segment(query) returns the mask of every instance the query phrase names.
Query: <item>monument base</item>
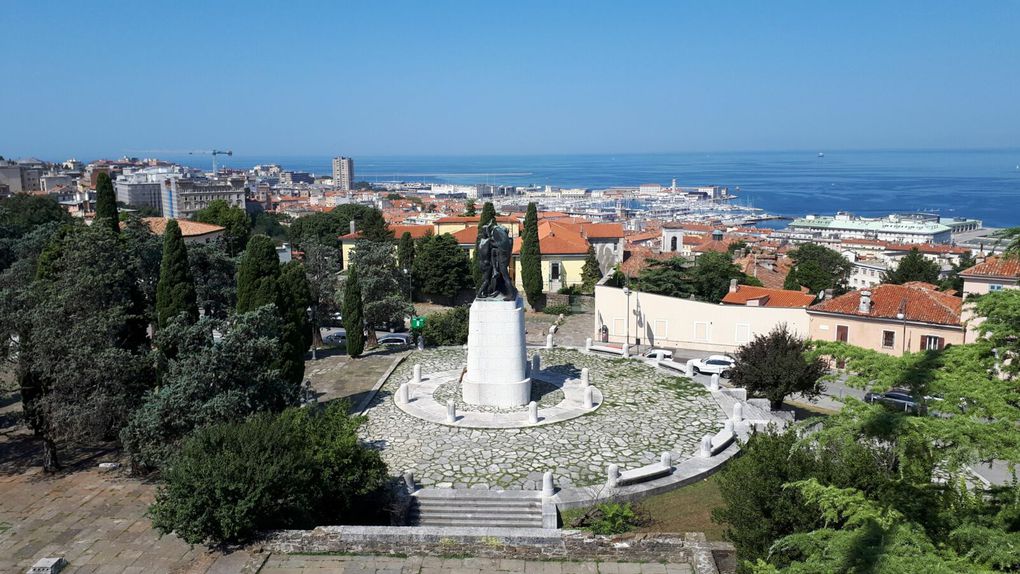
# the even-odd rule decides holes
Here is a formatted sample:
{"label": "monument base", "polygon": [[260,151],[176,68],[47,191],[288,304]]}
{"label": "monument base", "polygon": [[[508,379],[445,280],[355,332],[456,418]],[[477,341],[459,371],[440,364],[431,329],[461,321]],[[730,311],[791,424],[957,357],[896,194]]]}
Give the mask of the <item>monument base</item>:
{"label": "monument base", "polygon": [[467,369],[462,382],[462,397],[466,403],[478,405],[506,407],[527,405],[531,399],[531,382],[527,372],[527,360],[524,321],[523,300],[519,297],[514,301],[505,301],[497,299],[477,299],[471,306],[469,325]]}

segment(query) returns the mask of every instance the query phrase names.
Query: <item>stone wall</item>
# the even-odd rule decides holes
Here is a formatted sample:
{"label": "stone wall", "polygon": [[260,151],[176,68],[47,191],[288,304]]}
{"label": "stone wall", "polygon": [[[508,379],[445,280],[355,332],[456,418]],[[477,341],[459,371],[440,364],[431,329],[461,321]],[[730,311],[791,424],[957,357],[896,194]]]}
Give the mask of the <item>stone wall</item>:
{"label": "stone wall", "polygon": [[329,526],[306,530],[286,530],[269,533],[261,542],[264,551],[286,553],[322,553],[395,554],[421,556],[471,556],[485,558],[507,558],[531,560],[603,560],[637,562],[666,562],[691,564],[699,574],[717,571],[713,554],[725,555],[733,552],[730,544],[706,542],[703,533],[678,534],[660,533],[601,536],[581,531],[502,528],[375,527],[369,526]]}

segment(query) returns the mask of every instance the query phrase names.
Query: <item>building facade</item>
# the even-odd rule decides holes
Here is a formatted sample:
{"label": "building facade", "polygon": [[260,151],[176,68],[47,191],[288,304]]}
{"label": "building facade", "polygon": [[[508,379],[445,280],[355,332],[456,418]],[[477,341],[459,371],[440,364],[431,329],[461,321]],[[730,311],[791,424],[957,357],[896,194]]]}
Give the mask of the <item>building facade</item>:
{"label": "building facade", "polygon": [[333,158],[332,166],[333,170],[333,179],[334,187],[343,191],[349,191],[353,189],[354,175],[353,159],[341,156]]}
{"label": "building facade", "polygon": [[879,219],[868,219],[857,217],[848,213],[839,213],[835,216],[822,216],[810,215],[792,221],[788,227],[791,232],[791,239],[810,240],[818,239],[836,241],[847,238],[872,239],[912,244],[925,243],[949,243],[952,238],[952,230],[949,226],[933,221],[904,218],[894,215]]}
{"label": "building facade", "polygon": [[191,219],[196,212],[208,206],[213,201],[222,200],[232,207],[245,208],[245,192],[243,187],[237,187],[228,182],[216,180],[181,178],[163,180],[161,187],[161,201],[163,217],[179,219]]}

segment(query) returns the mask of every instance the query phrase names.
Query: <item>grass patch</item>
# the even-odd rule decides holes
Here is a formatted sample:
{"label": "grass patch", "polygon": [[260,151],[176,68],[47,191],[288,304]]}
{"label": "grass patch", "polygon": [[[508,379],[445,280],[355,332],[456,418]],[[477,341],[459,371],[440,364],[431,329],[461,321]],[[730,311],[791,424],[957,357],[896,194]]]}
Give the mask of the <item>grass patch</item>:
{"label": "grass patch", "polygon": [[8,523],[4,522],[0,522],[0,533],[4,533],[12,528],[12,525]]}
{"label": "grass patch", "polygon": [[787,401],[784,404],[784,410],[788,410],[794,413],[795,419],[799,421],[815,417],[827,417],[836,413],[837,411],[821,407],[810,403]]}
{"label": "grass patch", "polygon": [[712,521],[711,516],[712,510],[724,505],[715,477],[711,476],[706,480],[642,500],[641,505],[652,519],[652,524],[637,530],[641,532],[703,532],[709,540],[725,540],[725,526]]}

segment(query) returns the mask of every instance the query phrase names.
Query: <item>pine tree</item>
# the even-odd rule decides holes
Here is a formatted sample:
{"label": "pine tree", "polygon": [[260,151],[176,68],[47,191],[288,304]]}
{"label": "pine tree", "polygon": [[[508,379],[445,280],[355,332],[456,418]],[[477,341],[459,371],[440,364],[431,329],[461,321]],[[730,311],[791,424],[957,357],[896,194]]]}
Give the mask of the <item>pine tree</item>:
{"label": "pine tree", "polygon": [[304,378],[304,357],[312,342],[312,328],[308,315],[308,310],[312,302],[310,286],[302,263],[295,261],[291,261],[281,267],[279,283],[279,300],[277,304],[281,319],[281,344],[278,368],[285,379],[292,384],[299,385]]}
{"label": "pine tree", "polygon": [[520,258],[523,287],[529,303],[534,308],[540,308],[544,284],[542,273],[540,244],[538,234],[538,227],[537,208],[535,202],[530,202],[525,217]]}
{"label": "pine tree", "polygon": [[158,324],[162,329],[171,319],[184,314],[190,324],[198,320],[198,311],[195,285],[190,271],[186,247],[177,220],[170,219],[165,227],[159,279],[156,294],[156,308]]}
{"label": "pine tree", "polygon": [[116,233],[120,232],[118,211],[116,201],[116,197],[112,181],[108,173],[104,172],[100,172],[97,177],[96,184],[96,202],[95,219],[97,222],[105,219],[108,226]]}
{"label": "pine tree", "polygon": [[593,246],[589,245],[588,251],[584,265],[582,269],[582,284],[581,288],[584,293],[592,293],[595,285],[602,277],[601,269]]}
{"label": "pine tree", "polygon": [[265,236],[254,236],[249,241],[238,265],[237,294],[237,311],[242,313],[252,311],[269,304],[275,304],[279,302],[279,278],[280,274],[279,261],[274,244],[271,239]]}
{"label": "pine tree", "polygon": [[413,269],[413,265],[415,256],[415,250],[414,241],[410,232],[404,232],[399,241],[397,248],[397,256],[398,264],[401,270],[405,270],[409,273]]}
{"label": "pine tree", "polygon": [[356,267],[351,265],[344,287],[343,304],[343,318],[346,334],[346,346],[348,355],[356,359],[363,353],[365,344],[364,337],[364,326],[361,289]]}
{"label": "pine tree", "polygon": [[480,231],[491,222],[495,222],[496,214],[494,206],[491,202],[486,202],[483,207],[477,228],[479,232],[476,236],[474,249],[471,259],[471,271],[476,289],[481,285],[481,275],[477,260],[479,243],[481,234]]}
{"label": "pine tree", "polygon": [[882,274],[882,283],[901,284],[917,281],[933,284],[938,282],[941,269],[938,263],[926,259],[917,248],[913,248],[907,255],[903,257],[894,269],[890,269]]}

